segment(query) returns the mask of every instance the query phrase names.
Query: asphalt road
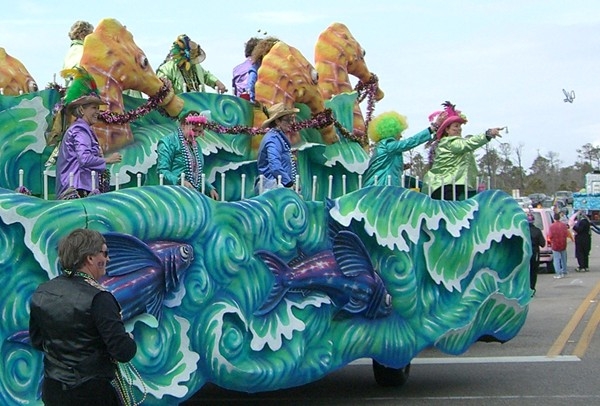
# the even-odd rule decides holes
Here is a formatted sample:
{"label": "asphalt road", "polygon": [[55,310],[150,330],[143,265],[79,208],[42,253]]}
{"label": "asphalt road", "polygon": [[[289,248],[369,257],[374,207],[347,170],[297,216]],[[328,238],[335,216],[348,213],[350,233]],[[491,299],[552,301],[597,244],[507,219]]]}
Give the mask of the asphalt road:
{"label": "asphalt road", "polygon": [[528,317],[524,326],[517,336],[507,343],[477,343],[461,356],[449,356],[434,350],[426,350],[413,360],[408,382],[399,388],[382,388],[374,382],[370,359],[360,360],[309,385],[278,391],[250,394],[226,390],[209,383],[183,405],[364,405],[515,405],[600,405],[600,333],[596,333],[600,320],[600,237],[594,234],[590,259],[590,273],[575,273],[574,243],[568,246],[568,278],[555,280],[552,274],[542,274],[538,276],[537,292],[531,303]]}

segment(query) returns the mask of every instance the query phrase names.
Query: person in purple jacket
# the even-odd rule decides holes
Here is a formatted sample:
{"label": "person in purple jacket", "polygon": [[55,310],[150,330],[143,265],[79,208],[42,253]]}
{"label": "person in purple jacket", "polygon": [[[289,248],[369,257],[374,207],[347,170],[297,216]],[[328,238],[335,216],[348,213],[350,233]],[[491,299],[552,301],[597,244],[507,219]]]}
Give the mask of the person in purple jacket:
{"label": "person in purple jacket", "polygon": [[56,178],[55,191],[58,199],[85,197],[95,189],[98,189],[99,181],[92,185],[92,170],[97,173],[99,179],[106,169],[106,165],[122,161],[121,154],[116,152],[105,158],[96,135],[91,127],[98,121],[99,106],[106,104],[100,97],[94,79],[82,68],[76,68],[74,79],[65,96],[64,104],[67,114],[75,115],[76,119],[66,131],[60,145],[56,165]]}

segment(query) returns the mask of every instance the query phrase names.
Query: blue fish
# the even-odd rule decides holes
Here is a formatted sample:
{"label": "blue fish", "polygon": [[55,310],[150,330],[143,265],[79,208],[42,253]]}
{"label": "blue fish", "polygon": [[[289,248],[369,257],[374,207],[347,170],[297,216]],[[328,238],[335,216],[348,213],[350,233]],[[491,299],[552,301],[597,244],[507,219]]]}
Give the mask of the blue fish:
{"label": "blue fish", "polygon": [[[106,267],[106,274],[98,282],[115,296],[121,307],[124,323],[137,316],[147,313],[160,320],[164,298],[167,293],[177,289],[183,275],[194,259],[193,250],[190,244],[170,241],[155,241],[146,243],[131,235],[110,232],[103,234],[105,238],[110,257]],[[30,344],[29,335],[27,329],[13,333],[6,341]]]}
{"label": "blue fish", "polygon": [[374,270],[368,253],[362,241],[352,232],[344,230],[336,233],[333,239],[332,249],[319,252],[307,258],[303,258],[288,264],[271,252],[260,250],[254,253],[262,259],[274,275],[275,279],[269,295],[260,308],[253,313],[257,316],[263,316],[272,311],[281,301],[288,292],[297,292],[318,291],[326,294],[343,315],[356,315],[371,319],[379,318],[388,316],[392,310],[392,299],[378,273]]}
{"label": "blue fish", "polygon": [[136,237],[130,235],[118,233],[104,233],[106,244],[110,254],[110,260],[107,264],[105,275],[98,282],[113,294],[121,306],[124,321],[147,312],[160,320],[162,313],[162,306],[166,294],[176,289],[185,271],[190,265],[194,258],[193,249],[189,244],[170,241],[156,241],[145,243]]}

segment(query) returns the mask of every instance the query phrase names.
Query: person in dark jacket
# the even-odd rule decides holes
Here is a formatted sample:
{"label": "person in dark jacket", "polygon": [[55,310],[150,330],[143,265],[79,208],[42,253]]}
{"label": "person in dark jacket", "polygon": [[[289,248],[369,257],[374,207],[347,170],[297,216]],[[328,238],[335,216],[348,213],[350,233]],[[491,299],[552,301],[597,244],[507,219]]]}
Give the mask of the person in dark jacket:
{"label": "person in dark jacket", "polygon": [[577,221],[573,226],[573,230],[576,234],[574,239],[575,243],[575,254],[578,264],[577,272],[589,272],[589,256],[591,248],[591,223],[585,214],[580,211],[577,216]]}
{"label": "person in dark jacket", "polygon": [[527,218],[529,224],[529,228],[532,248],[532,254],[530,260],[530,287],[533,291],[532,297],[536,291],[537,276],[539,267],[540,247],[545,247],[546,243],[545,239],[542,232],[539,228],[534,225],[534,216],[528,213]]}
{"label": "person in dark jacket", "polygon": [[119,304],[113,295],[96,281],[105,274],[106,263],[109,259],[107,247],[104,238],[99,232],[86,229],[76,229],[60,241],[58,249],[59,262],[62,268],[62,275],[40,285],[33,294],[30,305],[29,332],[32,346],[44,352],[44,377],[42,387],[42,399],[45,405],[120,405],[119,397],[111,382],[115,377],[118,362],[128,362],[136,355],[137,347],[132,335],[126,332],[121,316]]}

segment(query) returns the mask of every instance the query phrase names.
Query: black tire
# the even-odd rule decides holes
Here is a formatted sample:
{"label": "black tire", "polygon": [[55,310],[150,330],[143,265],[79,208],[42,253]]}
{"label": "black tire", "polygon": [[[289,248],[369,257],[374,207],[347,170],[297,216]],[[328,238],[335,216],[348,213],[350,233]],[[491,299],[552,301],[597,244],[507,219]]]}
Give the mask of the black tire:
{"label": "black tire", "polygon": [[407,382],[409,376],[410,370],[410,363],[402,368],[393,368],[387,367],[373,360],[373,367],[374,377],[377,384],[383,387],[399,387],[403,385]]}
{"label": "black tire", "polygon": [[555,270],[553,265],[553,261],[551,260],[546,263],[546,271],[551,274],[555,273]]}

